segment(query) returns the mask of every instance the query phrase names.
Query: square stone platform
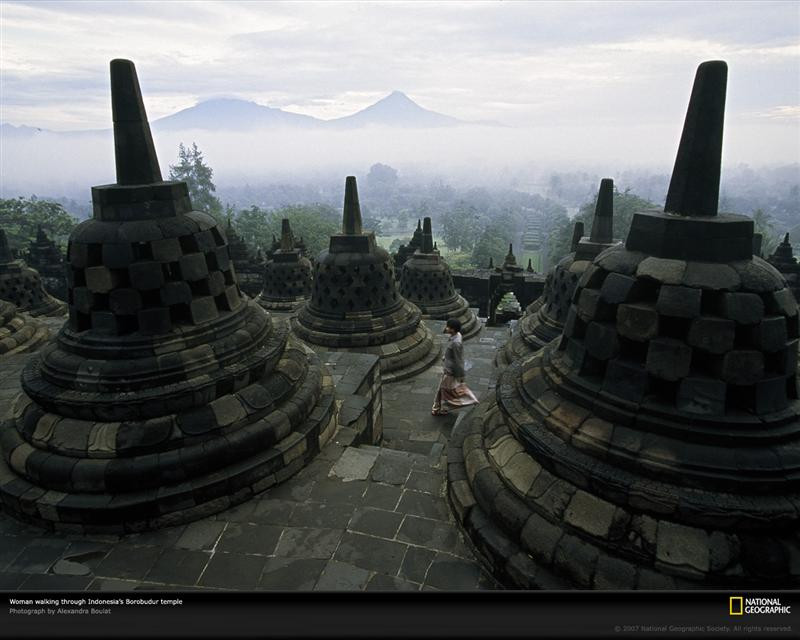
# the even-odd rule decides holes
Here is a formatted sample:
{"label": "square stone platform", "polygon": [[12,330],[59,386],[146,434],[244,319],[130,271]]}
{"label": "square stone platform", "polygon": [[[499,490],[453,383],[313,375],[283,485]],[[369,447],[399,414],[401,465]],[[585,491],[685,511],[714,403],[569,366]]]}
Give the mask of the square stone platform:
{"label": "square stone platform", "polygon": [[[371,363],[375,356],[325,351],[318,352],[336,380],[341,423],[336,435],[307,467],[282,484],[235,508],[190,524],[129,536],[81,536],[51,533],[21,523],[0,512],[0,590],[190,590],[194,589],[271,590],[466,590],[498,588],[492,578],[483,572],[456,525],[445,497],[445,445],[455,423],[472,409],[464,409],[443,417],[432,417],[430,409],[442,370],[438,364],[412,379],[377,387]],[[479,336],[464,343],[468,384],[481,399],[494,390],[493,355],[508,337],[508,328],[485,328]],[[0,411],[4,412],[19,389],[19,374],[29,354],[4,358],[0,372]],[[425,321],[439,341],[445,342],[444,321]],[[370,444],[381,435],[380,445]]]}

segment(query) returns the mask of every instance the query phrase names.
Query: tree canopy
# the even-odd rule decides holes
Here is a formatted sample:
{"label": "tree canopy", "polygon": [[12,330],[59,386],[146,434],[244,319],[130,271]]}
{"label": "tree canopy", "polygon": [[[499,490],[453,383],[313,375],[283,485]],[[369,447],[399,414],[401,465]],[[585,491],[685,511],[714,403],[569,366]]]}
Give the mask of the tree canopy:
{"label": "tree canopy", "polygon": [[31,241],[35,239],[40,224],[47,235],[64,249],[70,233],[79,221],[67,212],[61,204],[45,200],[41,200],[33,195],[28,198],[0,199],[0,225],[5,231],[11,250],[25,250]]}
{"label": "tree canopy", "polygon": [[[585,232],[588,236],[591,229],[593,217],[596,205],[596,195],[594,200],[585,203],[579,210],[575,217],[570,220],[565,216],[561,223],[550,236],[548,257],[550,265],[555,265],[559,260],[570,252],[570,243],[575,222],[580,220],[584,222]],[[655,207],[655,204],[632,193],[627,189],[621,193],[615,187],[613,198],[614,213],[613,230],[613,238],[623,240],[627,237],[634,214],[638,211]]]}
{"label": "tree canopy", "polygon": [[202,153],[194,142],[190,149],[179,143],[178,163],[170,166],[169,180],[186,181],[188,188],[193,208],[210,214],[219,222],[223,222],[223,207],[220,201],[214,194],[216,188],[212,180],[213,170],[206,164]]}
{"label": "tree canopy", "polygon": [[273,235],[280,238],[282,218],[288,218],[295,238],[302,237],[307,249],[308,257],[314,257],[329,245],[329,236],[341,231],[341,214],[328,205],[293,205],[270,211],[254,206],[239,212],[233,220],[234,227],[247,243],[254,247],[265,249],[271,247]]}

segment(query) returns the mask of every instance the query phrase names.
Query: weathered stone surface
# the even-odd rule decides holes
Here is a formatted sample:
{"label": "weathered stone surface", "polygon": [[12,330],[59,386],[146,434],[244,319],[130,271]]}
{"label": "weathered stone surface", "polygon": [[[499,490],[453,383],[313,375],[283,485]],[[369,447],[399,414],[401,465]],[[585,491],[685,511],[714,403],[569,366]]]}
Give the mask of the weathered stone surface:
{"label": "weathered stone surface", "polygon": [[659,323],[659,317],[654,308],[643,304],[621,304],[617,309],[617,317],[616,328],[620,335],[635,341],[643,341],[648,340],[658,335]]}
{"label": "weathered stone surface", "polygon": [[677,524],[662,520],[659,524],[657,537],[656,558],[665,564],[679,566],[687,566],[702,572],[707,572],[710,567],[709,542],[707,534],[702,530]]}
{"label": "weathered stone surface", "polygon": [[686,377],[680,383],[677,398],[677,409],[690,413],[712,415],[721,415],[725,410],[727,388],[724,382],[717,379],[701,377]]}
{"label": "weathered stone surface", "polygon": [[648,344],[646,367],[648,372],[657,377],[666,380],[675,381],[685,377],[689,374],[692,357],[692,349],[682,341],[668,338],[658,338],[651,340]]}
{"label": "weathered stone surface", "polygon": [[688,335],[687,340],[690,345],[715,354],[723,354],[733,348],[735,336],[735,325],[733,321],[715,317],[703,316],[692,321]]}
{"label": "weathered stone surface", "polygon": [[659,291],[658,298],[656,304],[656,310],[660,315],[687,318],[693,318],[699,316],[701,312],[701,300],[702,292],[698,289],[683,286],[663,285]]}
{"label": "weathered stone surface", "polygon": [[564,514],[564,521],[593,536],[604,538],[608,536],[613,520],[615,506],[583,491],[577,491],[573,496]]}
{"label": "weathered stone surface", "polygon": [[679,260],[674,260],[652,257],[645,258],[638,266],[636,273],[637,277],[648,278],[652,279],[660,283],[670,285],[677,285],[681,284],[686,268],[686,262]]}

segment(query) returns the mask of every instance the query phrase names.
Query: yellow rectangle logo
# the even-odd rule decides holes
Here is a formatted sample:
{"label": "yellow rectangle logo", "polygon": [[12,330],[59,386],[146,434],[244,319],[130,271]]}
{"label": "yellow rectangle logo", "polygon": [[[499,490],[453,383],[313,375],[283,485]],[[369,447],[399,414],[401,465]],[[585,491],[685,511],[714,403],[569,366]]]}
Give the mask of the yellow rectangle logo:
{"label": "yellow rectangle logo", "polygon": [[730,611],[729,612],[731,616],[736,616],[743,615],[743,599],[742,595],[737,597],[730,597],[729,602]]}

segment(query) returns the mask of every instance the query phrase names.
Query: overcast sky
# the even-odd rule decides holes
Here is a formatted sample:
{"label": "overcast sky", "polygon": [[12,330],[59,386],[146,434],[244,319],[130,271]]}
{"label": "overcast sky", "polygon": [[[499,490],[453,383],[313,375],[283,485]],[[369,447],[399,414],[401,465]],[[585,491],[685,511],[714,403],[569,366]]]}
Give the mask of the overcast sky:
{"label": "overcast sky", "polygon": [[800,162],[800,2],[633,2],[288,2],[5,2],[0,3],[0,121],[63,130],[110,127],[108,61],[116,56],[135,60],[151,121],[214,96],[234,96],[325,119],[350,114],[398,88],[427,108],[468,120],[496,120],[519,127],[557,127],[590,133],[593,127],[622,132],[629,126],[681,128],[695,67],[704,60],[722,58],[729,64],[726,134],[741,160]]}

